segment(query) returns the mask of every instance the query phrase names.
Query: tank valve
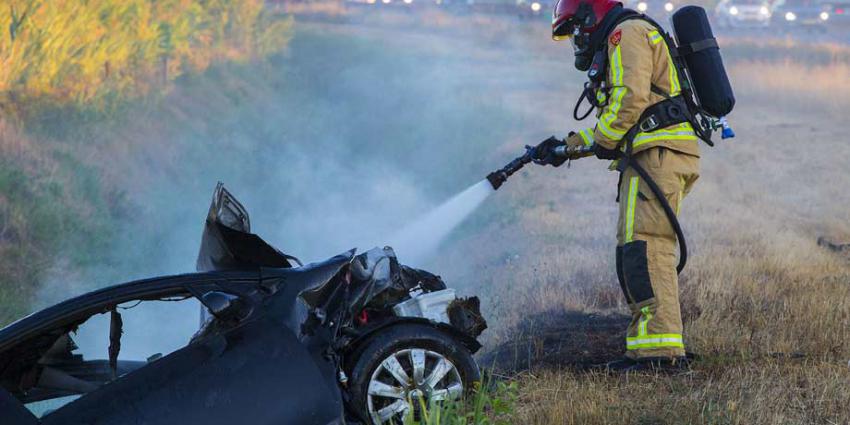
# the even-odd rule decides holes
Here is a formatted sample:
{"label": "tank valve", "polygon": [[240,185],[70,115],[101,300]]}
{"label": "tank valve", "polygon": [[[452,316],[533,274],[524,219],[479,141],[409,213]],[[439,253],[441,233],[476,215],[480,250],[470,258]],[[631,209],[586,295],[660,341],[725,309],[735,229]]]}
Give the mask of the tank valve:
{"label": "tank valve", "polygon": [[735,132],[728,123],[725,116],[719,119],[719,122],[722,129],[721,134],[721,139],[734,138],[735,136]]}

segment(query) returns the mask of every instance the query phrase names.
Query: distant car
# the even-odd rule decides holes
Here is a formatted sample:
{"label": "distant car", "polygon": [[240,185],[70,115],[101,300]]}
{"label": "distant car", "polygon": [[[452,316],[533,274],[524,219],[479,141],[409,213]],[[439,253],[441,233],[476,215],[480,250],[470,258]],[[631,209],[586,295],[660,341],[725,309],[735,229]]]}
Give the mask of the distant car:
{"label": "distant car", "polygon": [[475,13],[501,15],[515,15],[521,18],[540,16],[552,14],[554,3],[550,0],[454,0],[462,2],[466,6],[465,10]]}
{"label": "distant car", "polygon": [[517,0],[516,4],[522,15],[526,15],[538,16],[546,14],[546,15],[551,14],[554,4],[549,0]]}
{"label": "distant car", "polygon": [[807,0],[779,0],[774,9],[772,16],[772,23],[779,26],[794,27],[803,27],[825,29],[828,22],[832,15],[832,6],[819,1]]}
{"label": "distant car", "polygon": [[829,4],[832,10],[827,23],[834,26],[839,26],[846,27],[850,26],[850,1],[845,0],[841,1],[834,1]]}
{"label": "distant car", "polygon": [[662,25],[666,23],[669,17],[682,3],[678,0],[630,0],[624,3],[626,6],[639,12],[648,14],[651,17],[655,19]]}
{"label": "distant car", "polygon": [[345,0],[345,3],[351,5],[355,6],[360,5],[395,5],[408,6],[413,4],[415,0]]}
{"label": "distant car", "polygon": [[770,25],[773,14],[770,3],[763,0],[723,0],[717,6],[715,10],[715,21],[717,25],[721,27],[750,28],[766,27]]}

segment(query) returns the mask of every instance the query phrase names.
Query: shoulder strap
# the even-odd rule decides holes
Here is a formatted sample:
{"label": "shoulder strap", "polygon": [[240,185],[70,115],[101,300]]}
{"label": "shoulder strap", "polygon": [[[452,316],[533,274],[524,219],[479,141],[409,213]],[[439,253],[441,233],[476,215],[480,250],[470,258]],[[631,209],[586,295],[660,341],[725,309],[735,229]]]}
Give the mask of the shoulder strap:
{"label": "shoulder strap", "polygon": [[631,10],[626,10],[621,12],[620,16],[605,29],[605,33],[600,36],[597,43],[598,47],[594,53],[594,61],[598,66],[588,71],[588,76],[591,81],[597,82],[605,78],[608,72],[608,38],[618,25],[626,21],[640,16],[638,13]]}
{"label": "shoulder strap", "polygon": [[[655,27],[663,37],[665,42],[673,55],[675,48],[675,44],[670,42],[669,36],[659,24],[646,15],[644,14],[629,10],[621,16],[612,24],[603,38],[604,42],[600,43],[599,51],[603,52],[606,59],[598,71],[603,75],[607,75],[608,69],[608,63],[607,59],[608,53],[608,45],[607,41],[612,32],[622,23],[631,20],[635,20],[637,19],[646,21]],[[676,54],[678,57],[678,52]]]}
{"label": "shoulder strap", "polygon": [[[677,96],[683,99],[688,111],[688,121],[693,128],[696,135],[710,146],[714,146],[711,136],[711,131],[705,122],[704,114],[700,106],[696,102],[691,87],[688,75],[689,75],[682,56],[698,51],[718,46],[716,40],[712,39],[692,44],[687,46],[679,47],[675,41],[665,29],[653,19],[646,15],[642,14],[631,19],[641,19],[649,23],[656,29],[663,39],[669,51],[673,64],[676,68],[682,93]],[[664,97],[669,99],[669,95]]]}
{"label": "shoulder strap", "polygon": [[[664,97],[666,101],[662,101],[665,105],[675,103],[678,107],[685,106],[686,121],[690,123],[699,138],[712,147],[711,134],[699,120],[697,116],[701,110],[694,100],[687,75],[687,70],[683,63],[682,54],[688,54],[695,51],[713,47],[706,41],[705,45],[693,46],[687,46],[687,50],[680,51],[674,40],[664,28],[649,16],[633,11],[629,11],[624,13],[608,28],[600,45],[598,52],[602,52],[603,58],[594,71],[597,75],[601,74],[604,79],[608,72],[608,45],[607,40],[611,33],[622,23],[630,20],[639,19],[648,23],[656,29],[663,39],[672,59],[673,64],[676,68],[682,93],[673,98],[655,86],[651,86],[652,91]],[[574,112],[574,118],[579,121],[587,117],[596,106],[589,95],[589,86],[585,85],[585,90],[576,105]],[[642,117],[634,127],[628,131],[621,142],[634,137],[640,129],[645,117]],[[578,108],[585,98],[589,100],[592,106],[583,116],[579,117]],[[631,144],[628,140],[626,144],[627,156],[631,154]],[[596,79],[589,76],[591,86]]]}

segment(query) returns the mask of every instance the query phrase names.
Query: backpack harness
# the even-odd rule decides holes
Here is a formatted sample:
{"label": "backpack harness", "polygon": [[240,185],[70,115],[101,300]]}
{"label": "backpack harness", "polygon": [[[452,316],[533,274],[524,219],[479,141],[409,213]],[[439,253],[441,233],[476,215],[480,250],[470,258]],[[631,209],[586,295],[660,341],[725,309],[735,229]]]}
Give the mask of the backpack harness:
{"label": "backpack harness", "polygon": [[[712,146],[711,133],[718,126],[708,118],[694,100],[694,96],[687,77],[687,68],[683,65],[682,55],[717,46],[716,39],[711,39],[678,48],[669,35],[659,24],[644,14],[631,13],[622,17],[609,28],[613,29],[625,20],[640,19],[654,26],[663,39],[668,49],[672,62],[671,66],[675,66],[680,80],[681,93],[675,96],[671,96],[655,85],[651,85],[651,91],[666,98],[646,108],[637,121],[625,134],[618,144],[616,150],[622,152],[616,166],[620,174],[618,188],[622,182],[623,172],[630,167],[644,180],[660,203],[676,235],[680,250],[677,272],[681,273],[687,262],[687,247],[683,232],[675,213],[658,185],[640,164],[633,160],[633,140],[639,132],[649,132],[685,122],[690,123],[698,138]],[[606,93],[604,104],[596,98],[597,91],[604,88],[604,82],[608,66],[608,45],[606,41],[595,54],[588,75],[589,80],[585,85],[573,111],[574,118],[579,121],[587,118],[594,109],[605,107],[609,97]],[[590,106],[584,114],[579,115],[579,108],[586,98]]]}

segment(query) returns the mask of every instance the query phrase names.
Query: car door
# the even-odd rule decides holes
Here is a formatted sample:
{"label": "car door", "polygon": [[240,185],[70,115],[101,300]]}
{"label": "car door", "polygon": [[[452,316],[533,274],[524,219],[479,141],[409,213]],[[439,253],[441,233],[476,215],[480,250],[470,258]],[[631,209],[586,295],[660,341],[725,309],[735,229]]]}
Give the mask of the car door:
{"label": "car door", "polygon": [[91,392],[42,418],[43,425],[75,424],[108,425],[142,424],[149,425],[169,425],[178,423],[210,425],[246,423],[257,424],[325,425],[342,422],[342,403],[338,387],[328,387],[328,381],[316,363],[291,330],[281,326],[265,315],[260,305],[249,308],[253,312],[237,325],[207,334],[199,340]]}

